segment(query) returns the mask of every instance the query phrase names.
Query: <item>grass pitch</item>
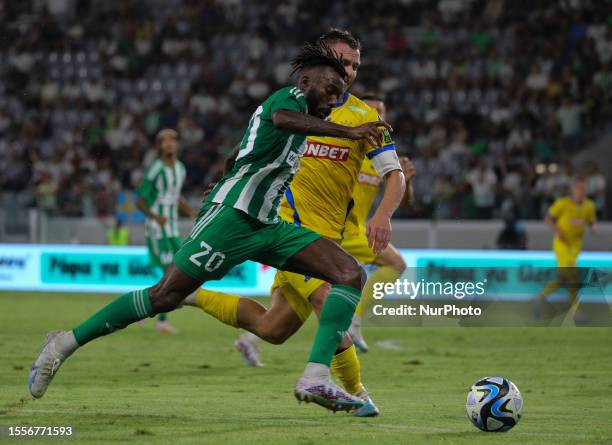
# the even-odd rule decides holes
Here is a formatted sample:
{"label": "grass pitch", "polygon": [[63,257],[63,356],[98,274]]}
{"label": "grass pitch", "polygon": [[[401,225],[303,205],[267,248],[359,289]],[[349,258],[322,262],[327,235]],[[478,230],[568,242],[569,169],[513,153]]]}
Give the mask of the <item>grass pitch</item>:
{"label": "grass pitch", "polygon": [[[77,430],[73,439],[31,439],[36,443],[61,443],[234,444],[499,444],[612,444],[612,329],[595,328],[367,328],[366,333],[372,351],[361,356],[364,381],[383,412],[379,418],[359,419],[344,413],[332,414],[315,405],[297,405],[291,391],[306,361],[316,325],[312,320],[283,346],[262,345],[262,359],[267,367],[260,369],[246,368],[239,354],[233,351],[232,342],[237,332],[193,308],[186,308],[169,315],[181,332],[174,336],[157,334],[150,320],[143,326],[136,325],[92,343],[68,359],[43,399],[31,399],[26,386],[29,368],[49,330],[71,328],[114,297],[100,295],[0,293],[0,425],[71,425]],[[464,407],[467,390],[476,379],[497,374],[513,380],[523,394],[524,406],[522,422],[509,433],[483,433],[474,428],[467,418]],[[17,443],[25,440],[2,437],[0,442]]]}

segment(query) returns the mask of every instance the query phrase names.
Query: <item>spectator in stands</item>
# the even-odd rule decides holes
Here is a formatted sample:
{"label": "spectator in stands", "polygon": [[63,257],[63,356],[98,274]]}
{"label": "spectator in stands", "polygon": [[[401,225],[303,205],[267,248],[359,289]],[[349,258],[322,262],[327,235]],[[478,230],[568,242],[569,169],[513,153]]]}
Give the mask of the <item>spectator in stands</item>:
{"label": "spectator in stands", "polygon": [[[340,22],[359,35],[370,55],[358,82],[351,89],[356,94],[367,89],[386,91],[396,127],[397,146],[433,176],[418,181],[415,208],[423,209],[421,216],[472,217],[471,200],[476,198],[463,181],[474,156],[499,173],[498,183],[516,193],[516,171],[524,174],[536,163],[561,165],[567,150],[578,149],[603,133],[612,115],[612,31],[603,18],[609,15],[603,2],[540,2],[525,9],[524,2],[488,1],[483,9],[474,1],[456,0],[395,2],[392,15],[387,8],[377,7],[365,15],[357,0],[332,3],[333,14],[315,17],[312,3],[303,0],[259,2],[245,0],[211,1],[164,0],[152,11],[141,1],[82,2],[45,0],[33,2],[4,2],[2,29],[8,45],[0,46],[0,57],[7,69],[0,70],[0,184],[4,193],[23,195],[18,202],[44,202],[51,207],[50,181],[41,172],[48,171],[55,188],[56,213],[107,215],[117,194],[131,189],[146,159],[151,140],[162,126],[180,127],[187,139],[183,156],[189,159],[186,194],[199,201],[201,189],[220,174],[221,158],[236,144],[240,131],[263,96],[286,84],[290,68],[286,62],[305,37]],[[543,182],[532,178],[537,190],[521,194],[549,199]],[[492,216],[505,200],[499,200],[479,214]],[[536,209],[527,217],[541,218]]]}
{"label": "spectator in stands", "polygon": [[469,172],[466,177],[467,182],[471,187],[474,204],[476,208],[476,217],[479,219],[491,219],[493,215],[493,211],[496,197],[497,178],[493,170],[489,168],[483,160],[479,160],[476,167]]}
{"label": "spectator in stands", "polygon": [[575,148],[580,141],[579,137],[582,126],[581,118],[584,111],[583,105],[577,104],[575,100],[568,96],[564,96],[561,106],[557,109],[557,117],[563,142],[566,147],[570,149]]}
{"label": "spectator in stands", "polygon": [[36,187],[35,195],[36,195],[36,207],[49,215],[54,215],[57,210],[57,185],[53,180],[50,173],[47,171],[42,171],[40,179]]}
{"label": "spectator in stands", "polygon": [[593,161],[587,161],[585,167],[585,175],[587,191],[587,196],[594,201],[596,208],[598,219],[603,219],[605,210],[606,180],[603,174],[599,171],[597,163]]}

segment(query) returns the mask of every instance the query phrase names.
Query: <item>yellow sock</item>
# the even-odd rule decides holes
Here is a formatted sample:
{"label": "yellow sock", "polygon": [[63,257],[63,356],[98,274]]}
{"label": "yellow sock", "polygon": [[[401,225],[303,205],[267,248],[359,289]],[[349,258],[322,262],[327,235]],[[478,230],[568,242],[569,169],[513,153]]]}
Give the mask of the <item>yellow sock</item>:
{"label": "yellow sock", "polygon": [[363,386],[361,382],[360,367],[360,363],[358,359],[355,346],[353,344],[351,347],[338,354],[334,355],[331,365],[331,369],[334,375],[337,376],[344,387],[350,394],[354,394],[362,390]]}
{"label": "yellow sock", "polygon": [[369,305],[372,300],[374,283],[379,282],[387,283],[388,282],[393,282],[399,278],[400,274],[397,270],[390,266],[384,266],[379,268],[371,274],[363,289],[360,301],[355,311],[355,315],[362,317],[365,305]]}
{"label": "yellow sock", "polygon": [[213,291],[205,289],[200,289],[195,296],[195,304],[205,312],[224,323],[234,327],[238,327],[238,305],[240,298],[240,296]]}

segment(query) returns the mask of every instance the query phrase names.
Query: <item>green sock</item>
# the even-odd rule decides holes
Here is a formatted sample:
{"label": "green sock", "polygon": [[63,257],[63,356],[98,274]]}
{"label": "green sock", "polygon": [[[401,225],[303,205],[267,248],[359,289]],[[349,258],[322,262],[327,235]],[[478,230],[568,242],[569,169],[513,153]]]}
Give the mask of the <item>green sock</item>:
{"label": "green sock", "polygon": [[309,362],[313,362],[330,366],[333,357],[346,332],[350,326],[355,309],[359,301],[361,293],[360,291],[351,287],[342,285],[333,285],[330,292],[327,297],[320,315],[319,326],[315,338],[309,359]]}
{"label": "green sock", "polygon": [[158,315],[158,319],[161,323],[162,322],[166,321],[168,317],[167,314],[168,313],[161,313],[159,314]]}
{"label": "green sock", "polygon": [[77,343],[81,346],[97,338],[111,333],[116,330],[124,328],[130,324],[153,315],[153,311],[149,299],[149,288],[131,292],[121,296],[105,307],[100,310],[73,330]]}

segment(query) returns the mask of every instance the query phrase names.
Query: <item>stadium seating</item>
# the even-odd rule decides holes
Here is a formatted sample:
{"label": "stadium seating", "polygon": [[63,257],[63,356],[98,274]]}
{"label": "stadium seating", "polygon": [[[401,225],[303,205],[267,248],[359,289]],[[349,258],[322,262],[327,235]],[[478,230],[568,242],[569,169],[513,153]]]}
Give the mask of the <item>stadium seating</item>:
{"label": "stadium seating", "polygon": [[[565,192],[564,184],[583,167],[568,165],[572,153],[605,133],[610,117],[612,42],[612,15],[596,2],[585,2],[574,9],[563,2],[414,0],[370,3],[354,0],[333,4],[327,14],[318,15],[318,29],[311,28],[313,13],[329,8],[328,1],[197,1],[118,2],[65,2],[64,10],[49,2],[8,2],[1,28],[14,44],[0,49],[0,184],[5,194],[16,193],[32,207],[50,194],[45,211],[52,215],[108,216],[113,210],[99,194],[115,195],[134,186],[142,173],[142,161],[151,158],[151,141],[162,126],[176,127],[184,133],[183,154],[188,169],[187,192],[198,200],[204,185],[218,177],[222,157],[234,146],[252,110],[266,94],[287,83],[288,60],[300,43],[332,26],[349,27],[363,42],[363,64],[353,92],[377,91],[385,95],[399,150],[413,159],[420,174],[415,181],[416,207],[398,212],[403,217],[468,218],[502,217],[510,211],[522,218],[538,218],[548,202]],[[475,191],[469,173],[481,165],[496,178],[485,191]],[[552,176],[560,186],[538,191],[543,176]],[[100,174],[113,177],[100,192]],[[75,182],[81,184],[78,196],[70,191]]]}

